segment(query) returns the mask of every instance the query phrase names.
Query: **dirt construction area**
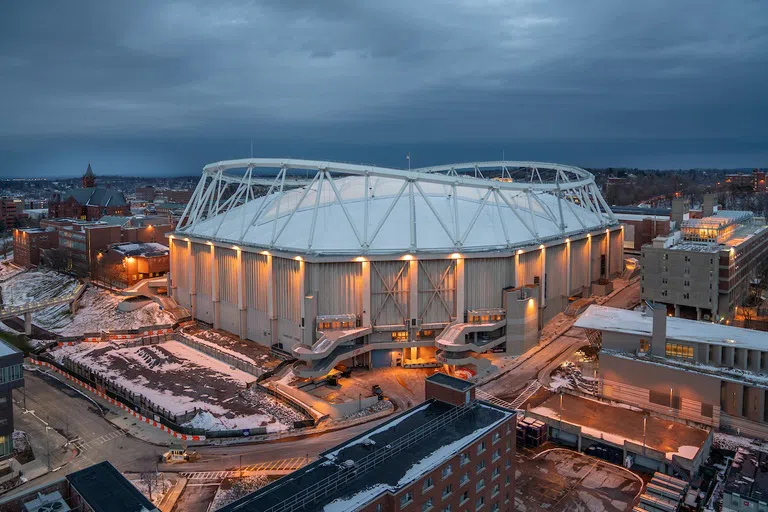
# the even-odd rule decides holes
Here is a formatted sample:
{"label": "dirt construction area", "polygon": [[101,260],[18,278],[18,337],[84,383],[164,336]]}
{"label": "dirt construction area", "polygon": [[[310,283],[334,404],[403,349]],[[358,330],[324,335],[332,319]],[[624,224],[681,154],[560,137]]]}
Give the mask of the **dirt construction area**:
{"label": "dirt construction area", "polygon": [[520,453],[517,454],[515,510],[523,512],[562,512],[566,511],[589,512],[593,511],[610,512],[618,512],[631,511],[636,500],[642,489],[642,482],[640,478],[627,470],[592,457],[568,450],[558,448],[542,452],[532,458]]}
{"label": "dirt construction area", "polygon": [[125,346],[117,342],[85,343],[55,348],[50,354],[60,362],[70,361],[86,368],[102,379],[131,392],[143,396],[146,401],[168,412],[163,415],[190,417],[184,425],[210,430],[248,429],[263,426],[270,432],[285,430],[293,426],[293,421],[306,419],[304,416],[280,401],[252,386],[257,377],[236,369],[176,341],[168,341],[160,344],[139,346]]}

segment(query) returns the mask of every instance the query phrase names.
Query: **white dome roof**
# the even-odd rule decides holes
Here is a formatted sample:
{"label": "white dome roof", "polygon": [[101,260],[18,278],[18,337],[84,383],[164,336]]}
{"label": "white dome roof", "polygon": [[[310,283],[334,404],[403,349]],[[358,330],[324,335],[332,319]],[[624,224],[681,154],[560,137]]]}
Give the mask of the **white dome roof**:
{"label": "white dome roof", "polygon": [[385,172],[372,175],[333,176],[320,171],[310,184],[281,193],[275,192],[231,207],[217,214],[180,226],[179,234],[223,241],[240,245],[309,254],[382,254],[416,252],[476,252],[521,247],[579,232],[597,229],[606,224],[608,218],[582,205],[577,193],[572,191],[570,199],[559,199],[556,190],[536,188],[536,184],[515,188],[503,187],[509,184],[491,180],[475,180],[485,185],[479,186],[474,182],[469,186],[438,180],[433,174],[416,175],[416,179],[405,179],[400,175],[390,176]]}

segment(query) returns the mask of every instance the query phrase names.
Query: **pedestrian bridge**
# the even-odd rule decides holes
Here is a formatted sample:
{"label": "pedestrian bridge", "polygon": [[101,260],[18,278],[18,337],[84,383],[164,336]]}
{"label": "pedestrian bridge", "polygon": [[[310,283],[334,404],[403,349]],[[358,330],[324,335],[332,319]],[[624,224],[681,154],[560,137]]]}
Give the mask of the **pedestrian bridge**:
{"label": "pedestrian bridge", "polygon": [[64,304],[69,304],[72,313],[76,312],[77,306],[77,302],[80,298],[85,290],[88,284],[87,280],[80,283],[73,291],[68,294],[55,298],[16,305],[0,305],[0,320],[22,316],[24,316],[25,330],[25,335],[31,335],[31,314],[44,309]]}

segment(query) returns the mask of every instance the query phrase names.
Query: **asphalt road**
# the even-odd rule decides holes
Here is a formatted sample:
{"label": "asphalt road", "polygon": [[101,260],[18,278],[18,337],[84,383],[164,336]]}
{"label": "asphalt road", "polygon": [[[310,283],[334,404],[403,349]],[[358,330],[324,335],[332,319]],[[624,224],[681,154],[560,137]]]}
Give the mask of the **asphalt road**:
{"label": "asphalt road", "polygon": [[[95,404],[78,392],[44,373],[35,371],[25,371],[26,403],[27,409],[35,412],[35,416],[46,422],[59,433],[71,441],[69,451],[79,446],[77,455],[59,471],[47,474],[15,489],[13,494],[57,479],[70,473],[107,459],[121,471],[141,471],[153,465],[164,449],[124,435],[102,417],[101,411]],[[13,393],[16,416],[23,415],[24,392],[17,388]],[[27,413],[24,421],[33,421]],[[63,459],[54,457],[54,463]]]}

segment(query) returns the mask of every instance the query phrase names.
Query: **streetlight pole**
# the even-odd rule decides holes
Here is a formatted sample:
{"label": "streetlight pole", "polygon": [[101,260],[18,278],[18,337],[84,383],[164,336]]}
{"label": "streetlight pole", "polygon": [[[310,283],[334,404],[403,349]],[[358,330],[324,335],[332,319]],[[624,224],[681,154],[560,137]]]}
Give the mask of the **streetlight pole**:
{"label": "streetlight pole", "polygon": [[562,438],[561,437],[562,427],[562,421],[563,401],[563,393],[561,390],[560,395],[560,415],[559,420],[558,439]]}
{"label": "streetlight pole", "polygon": [[240,454],[239,459],[239,464],[240,478],[244,477],[243,476],[242,463],[242,454]]}
{"label": "streetlight pole", "polygon": [[643,420],[643,453],[645,456],[646,448],[646,428],[648,415],[644,415]]}

